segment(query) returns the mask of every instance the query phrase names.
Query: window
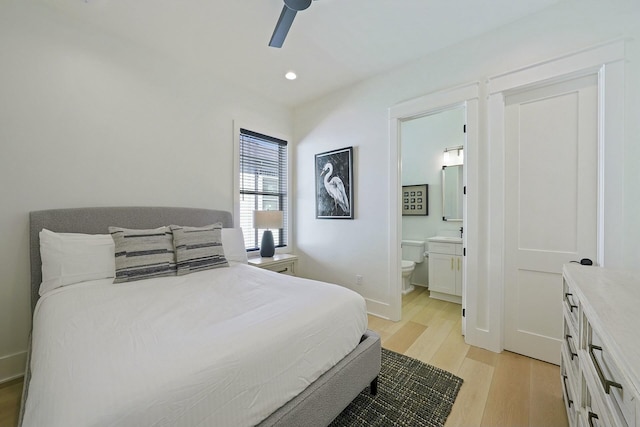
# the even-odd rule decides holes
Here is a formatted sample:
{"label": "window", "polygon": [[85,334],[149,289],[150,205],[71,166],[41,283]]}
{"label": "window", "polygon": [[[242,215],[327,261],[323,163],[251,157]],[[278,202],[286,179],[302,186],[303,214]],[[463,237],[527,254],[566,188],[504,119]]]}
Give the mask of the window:
{"label": "window", "polygon": [[284,228],[273,231],[275,247],[283,247],[287,245],[288,218],[287,201],[287,142],[282,140],[241,128],[239,138],[239,187],[240,191],[239,216],[240,226],[243,231],[247,251],[255,250],[259,248],[264,230],[257,230],[253,228],[253,210],[283,210],[284,222]]}

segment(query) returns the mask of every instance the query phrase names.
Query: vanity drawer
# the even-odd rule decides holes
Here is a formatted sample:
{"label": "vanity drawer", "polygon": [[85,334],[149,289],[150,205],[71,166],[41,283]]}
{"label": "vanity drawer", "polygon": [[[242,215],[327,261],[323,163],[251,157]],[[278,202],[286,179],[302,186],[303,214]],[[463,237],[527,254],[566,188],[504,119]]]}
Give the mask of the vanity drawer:
{"label": "vanity drawer", "polygon": [[633,393],[631,385],[624,379],[616,363],[613,359],[610,352],[597,333],[592,328],[589,323],[587,326],[587,349],[589,356],[588,362],[598,378],[600,391],[603,393],[604,399],[610,406],[615,418],[619,418],[624,421],[624,425],[632,427],[636,427],[636,398]]}
{"label": "vanity drawer", "polygon": [[[462,244],[452,243],[429,242],[428,246],[429,248],[429,252],[444,254],[456,255],[456,254],[460,255],[462,250]],[[457,253],[459,249],[460,253]]]}

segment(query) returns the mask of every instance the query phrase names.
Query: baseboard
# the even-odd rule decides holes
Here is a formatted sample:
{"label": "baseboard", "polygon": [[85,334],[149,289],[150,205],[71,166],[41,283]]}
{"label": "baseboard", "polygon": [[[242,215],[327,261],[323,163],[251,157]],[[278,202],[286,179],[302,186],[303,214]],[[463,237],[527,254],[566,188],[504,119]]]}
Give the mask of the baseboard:
{"label": "baseboard", "polygon": [[27,351],[17,353],[0,357],[0,384],[10,381],[23,376],[25,368],[27,356]]}
{"label": "baseboard", "polygon": [[430,291],[430,298],[437,299],[449,302],[458,304],[462,304],[462,297],[460,296],[452,295],[435,291]]}
{"label": "baseboard", "polygon": [[389,304],[374,300],[365,298],[366,306],[368,313],[385,319],[391,319],[391,310]]}

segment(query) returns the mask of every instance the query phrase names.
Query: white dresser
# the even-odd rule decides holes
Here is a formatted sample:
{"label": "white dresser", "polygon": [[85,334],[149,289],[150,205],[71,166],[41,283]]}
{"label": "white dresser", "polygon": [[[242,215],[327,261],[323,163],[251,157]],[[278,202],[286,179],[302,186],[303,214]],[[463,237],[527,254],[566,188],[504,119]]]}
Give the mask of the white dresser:
{"label": "white dresser", "polygon": [[564,339],[561,356],[561,379],[564,392],[564,399],[570,426],[619,426],[640,427],[640,316],[640,273],[569,264],[563,268],[563,301]]}
{"label": "white dresser", "polygon": [[433,237],[428,239],[429,269],[429,285],[430,297],[460,304],[462,300],[462,277],[463,273],[462,262],[462,239],[454,237]]}

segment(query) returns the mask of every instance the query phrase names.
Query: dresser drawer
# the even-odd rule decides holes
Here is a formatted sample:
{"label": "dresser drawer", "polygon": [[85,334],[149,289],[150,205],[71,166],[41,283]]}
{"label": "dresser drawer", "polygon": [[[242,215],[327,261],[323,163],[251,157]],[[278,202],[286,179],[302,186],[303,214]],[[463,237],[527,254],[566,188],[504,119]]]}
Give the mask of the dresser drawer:
{"label": "dresser drawer", "polygon": [[606,427],[616,425],[620,424],[611,420],[611,415],[606,406],[602,401],[598,390],[596,389],[597,385],[587,380],[587,379],[583,374],[581,377],[583,394],[579,414],[579,423],[587,427]]}
{"label": "dresser drawer", "polygon": [[564,327],[562,349],[566,359],[567,370],[569,371],[570,376],[574,379],[578,377],[580,370],[579,346],[579,341],[577,335],[565,320]]}
{"label": "dresser drawer", "polygon": [[565,311],[568,315],[568,319],[576,332],[580,330],[578,328],[579,310],[579,301],[569,285],[566,280],[563,280],[563,304]]}
{"label": "dresser drawer", "polygon": [[570,427],[574,427],[577,422],[577,406],[578,404],[576,391],[576,385],[572,381],[567,370],[565,355],[563,351],[561,359],[561,381],[563,393],[563,399],[567,414]]}
{"label": "dresser drawer", "polygon": [[272,257],[263,258],[261,257],[249,258],[248,263],[253,266],[279,273],[291,275],[295,276],[296,274],[295,270],[298,257],[292,254],[276,254]]}
{"label": "dresser drawer", "polygon": [[587,349],[589,356],[589,362],[590,367],[596,374],[599,381],[600,392],[603,392],[604,399],[611,409],[615,418],[619,418],[624,421],[624,425],[632,427],[636,427],[636,399],[631,385],[627,383],[609,350],[603,342],[597,332],[593,330],[590,324],[587,327]]}
{"label": "dresser drawer", "polygon": [[290,263],[286,263],[288,264],[284,264],[262,267],[265,269],[279,273],[291,275],[296,275],[294,274],[293,265]]}

